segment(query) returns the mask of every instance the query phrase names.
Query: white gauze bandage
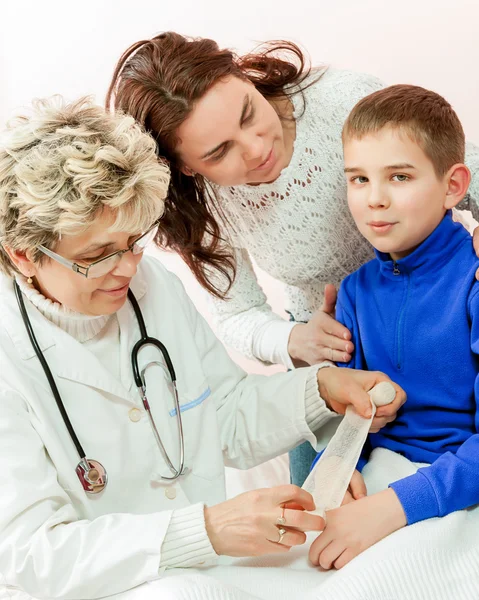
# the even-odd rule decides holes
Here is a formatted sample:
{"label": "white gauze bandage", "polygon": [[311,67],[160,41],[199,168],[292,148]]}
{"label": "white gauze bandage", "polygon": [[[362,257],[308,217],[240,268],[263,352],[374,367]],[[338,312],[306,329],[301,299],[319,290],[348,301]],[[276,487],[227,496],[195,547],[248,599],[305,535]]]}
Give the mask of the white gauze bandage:
{"label": "white gauze bandage", "polygon": [[369,420],[358,415],[353,406],[348,406],[344,417],[322,455],[307,478],[302,487],[313,496],[316,508],[312,513],[324,516],[326,511],[339,507],[342,502],[351,480],[376,411],[376,407],[388,404],[394,400],[396,392],[393,386],[388,382],[381,382],[368,392],[371,398],[372,414]]}

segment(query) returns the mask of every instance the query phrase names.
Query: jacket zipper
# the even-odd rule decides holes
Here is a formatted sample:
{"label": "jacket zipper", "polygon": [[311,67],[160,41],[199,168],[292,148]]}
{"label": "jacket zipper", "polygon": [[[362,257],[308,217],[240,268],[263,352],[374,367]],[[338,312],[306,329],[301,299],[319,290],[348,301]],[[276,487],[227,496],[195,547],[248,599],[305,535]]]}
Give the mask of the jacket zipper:
{"label": "jacket zipper", "polygon": [[[406,275],[406,291],[405,298],[400,309],[397,326],[396,334],[397,346],[396,350],[397,362],[396,366],[399,371],[402,366],[402,350],[403,352],[402,343],[402,334],[404,322],[404,316],[406,309],[409,297],[409,289],[410,279],[409,275]],[[393,274],[396,276],[402,275],[399,267],[395,261],[393,261]]]}

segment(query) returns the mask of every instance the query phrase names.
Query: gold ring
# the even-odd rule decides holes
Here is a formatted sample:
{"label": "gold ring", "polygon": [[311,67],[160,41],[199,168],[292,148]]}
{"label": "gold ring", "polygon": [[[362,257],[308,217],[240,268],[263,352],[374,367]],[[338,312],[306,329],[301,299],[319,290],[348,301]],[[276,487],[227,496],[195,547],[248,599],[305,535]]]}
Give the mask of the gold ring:
{"label": "gold ring", "polygon": [[285,513],[285,507],[286,506],[282,505],[282,512],[281,516],[276,519],[276,524],[282,526],[286,524]]}
{"label": "gold ring", "polygon": [[277,542],[279,544],[281,544],[284,536],[287,531],[287,530],[283,528],[278,528],[279,538]]}

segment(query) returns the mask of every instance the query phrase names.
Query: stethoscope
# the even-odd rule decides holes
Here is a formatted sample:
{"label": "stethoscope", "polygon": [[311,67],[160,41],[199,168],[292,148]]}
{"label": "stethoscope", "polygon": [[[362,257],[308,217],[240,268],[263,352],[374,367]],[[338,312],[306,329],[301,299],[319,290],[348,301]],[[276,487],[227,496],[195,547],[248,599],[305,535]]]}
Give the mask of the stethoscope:
{"label": "stethoscope", "polygon": [[[157,442],[164,459],[172,475],[168,477],[160,475],[161,479],[171,481],[176,479],[187,472],[184,466],[184,437],[180,407],[176,383],[176,375],[167,349],[159,340],[148,336],[144,320],[138,303],[131,289],[128,289],[128,298],[134,310],[139,325],[141,338],[133,347],[131,355],[131,362],[135,383],[139,391],[142,402],[147,413]],[[145,372],[150,365],[156,364],[163,368],[163,363],[156,361],[150,361],[140,372],[138,364],[138,354],[145,345],[152,345],[160,350],[171,380],[178,426],[180,454],[179,460],[180,464],[178,469],[173,464],[162,442],[152,415],[146,393]],[[80,457],[80,461],[76,467],[75,471],[85,492],[92,494],[96,494],[104,490],[108,482],[108,476],[106,470],[100,462],[87,458],[82,446],[74,430],[63,403],[51,371],[48,364],[43,355],[36,338],[25,306],[21,291],[16,281],[14,281],[14,290],[23,321],[34,350],[41,364],[66,427]]]}

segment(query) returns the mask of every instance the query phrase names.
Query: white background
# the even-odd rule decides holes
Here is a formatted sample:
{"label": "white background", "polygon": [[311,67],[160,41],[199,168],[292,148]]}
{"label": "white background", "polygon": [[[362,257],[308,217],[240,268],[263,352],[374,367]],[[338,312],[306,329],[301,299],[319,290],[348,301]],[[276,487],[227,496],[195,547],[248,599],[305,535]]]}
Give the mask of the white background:
{"label": "white background", "polygon": [[[463,122],[468,139],[479,143],[479,0],[399,0],[393,3],[382,0],[202,0],[76,0],[4,0],[0,5],[0,122],[2,126],[8,115],[19,106],[28,104],[31,98],[59,93],[71,99],[84,94],[95,94],[98,102],[102,102],[116,60],[131,43],[168,29],[188,35],[214,38],[222,45],[246,51],[262,40],[284,38],[300,43],[309,53],[314,64],[324,63],[374,74],[388,83],[414,83],[433,89],[444,95],[454,106]],[[176,257],[169,255],[161,258],[179,274],[200,310],[205,312],[204,298],[192,277]],[[281,311],[283,302],[280,286],[262,275],[261,280],[276,310]],[[260,370],[257,364],[243,362],[251,370]]]}

